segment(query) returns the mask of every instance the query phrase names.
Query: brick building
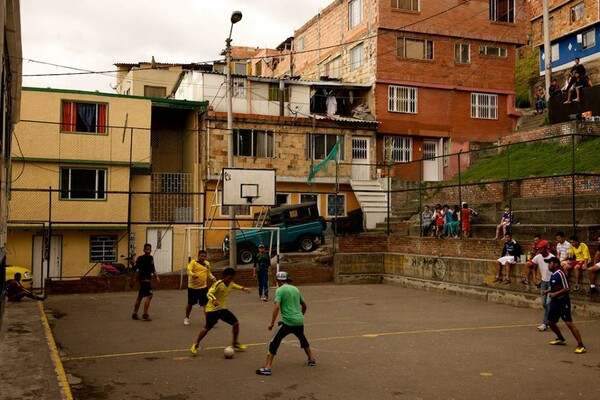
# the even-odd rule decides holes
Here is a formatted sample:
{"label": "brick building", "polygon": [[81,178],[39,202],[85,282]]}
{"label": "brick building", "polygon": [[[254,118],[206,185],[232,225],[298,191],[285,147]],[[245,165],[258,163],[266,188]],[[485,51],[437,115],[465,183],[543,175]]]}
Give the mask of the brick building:
{"label": "brick building", "polygon": [[[580,58],[593,82],[597,82],[600,77],[598,73],[600,62],[600,47],[596,46],[596,42],[600,42],[600,17],[599,10],[600,0],[574,0],[570,1],[558,0],[548,0],[549,7],[551,56],[553,77],[558,79],[560,85],[564,82],[563,74],[571,68],[575,58]],[[530,1],[532,44],[539,53],[539,67],[540,75],[545,75],[546,55],[545,57],[543,30],[543,3],[539,1]]]}
{"label": "brick building", "polygon": [[[451,176],[457,167],[440,156],[467,148],[470,141],[492,141],[514,129],[519,114],[514,107],[515,85],[515,56],[517,47],[527,43],[528,9],[526,0],[486,0],[464,1],[449,0],[419,1],[342,0],[332,3],[295,32],[290,71],[304,79],[368,83],[372,88],[367,102],[378,120],[377,157],[379,162],[396,162],[396,174],[407,179],[437,181]],[[338,103],[352,103],[352,96],[349,92],[335,93]],[[422,167],[410,161],[424,159]],[[470,161],[464,157],[465,165]]]}

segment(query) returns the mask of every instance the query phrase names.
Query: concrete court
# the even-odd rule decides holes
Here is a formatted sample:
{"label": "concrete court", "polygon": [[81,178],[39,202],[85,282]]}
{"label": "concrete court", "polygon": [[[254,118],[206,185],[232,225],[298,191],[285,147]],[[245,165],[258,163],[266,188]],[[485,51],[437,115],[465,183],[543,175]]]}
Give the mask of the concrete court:
{"label": "concrete court", "polygon": [[567,340],[568,346],[549,346],[554,333],[537,331],[542,314],[540,310],[515,308],[451,295],[421,291],[389,285],[300,286],[307,302],[306,333],[318,363],[316,367],[305,367],[305,355],[291,335],[281,347],[273,365],[273,376],[257,376],[254,370],[262,365],[271,334],[267,328],[273,304],[260,302],[256,293],[232,292],[228,305],[241,322],[241,341],[249,345],[247,353],[237,353],[233,360],[223,359],[223,347],[231,342],[231,328],[221,321],[207,336],[198,357],[191,358],[187,350],[205,321],[197,306],[192,312],[190,327],[183,325],[186,291],[156,291],[150,310],[153,322],[130,320],[135,293],[114,293],[52,296],[44,304],[75,399],[425,399],[465,399],[600,398],[600,321],[575,318],[589,352],[584,355],[574,355],[575,341],[563,322],[559,324]]}

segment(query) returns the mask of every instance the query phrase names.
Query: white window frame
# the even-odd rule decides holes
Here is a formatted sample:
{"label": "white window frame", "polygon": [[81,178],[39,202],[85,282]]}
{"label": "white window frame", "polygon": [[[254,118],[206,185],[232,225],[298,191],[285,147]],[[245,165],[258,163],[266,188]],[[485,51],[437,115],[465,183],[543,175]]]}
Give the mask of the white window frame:
{"label": "white window frame", "polygon": [[[338,199],[342,199],[341,212],[342,213],[337,214],[337,218],[346,216],[346,205],[347,207],[346,194],[344,193],[338,193],[337,196]],[[334,199],[335,202],[335,198],[336,194],[327,194],[326,197],[326,213],[327,217],[334,218],[336,217],[335,210],[334,211],[333,209],[334,213],[330,213],[330,198]],[[337,207],[336,203],[331,206],[336,208],[338,208]]]}
{"label": "white window frame", "polygon": [[420,10],[420,0],[391,0],[391,8],[397,10],[408,11],[419,12]]}
{"label": "white window frame", "polygon": [[333,59],[325,64],[324,67],[324,76],[326,76],[330,78],[340,78],[342,74],[341,73],[341,64],[342,66],[341,59],[342,61],[341,56],[338,56]]}
{"label": "white window frame", "polygon": [[117,251],[118,235],[91,235],[89,242],[89,260],[91,263],[106,262],[113,262],[117,261]]}
{"label": "white window frame", "polygon": [[478,93],[471,93],[471,118],[480,119],[498,119],[498,95],[494,94]]}
{"label": "white window frame", "polygon": [[595,46],[595,29],[593,28],[591,29],[583,32],[582,35],[582,47],[583,49],[587,49]]}
{"label": "white window frame", "polygon": [[388,111],[391,112],[407,113],[416,114],[418,111],[418,88],[414,87],[392,85],[388,85]]}
{"label": "white window frame", "polygon": [[[274,131],[245,129],[236,129],[234,132],[234,156],[241,157],[268,158],[274,158],[275,150],[275,135]],[[241,146],[240,143],[244,138],[250,139],[250,143],[246,146]],[[241,154],[241,149],[249,149],[249,154]],[[263,148],[259,148],[260,142],[262,140]]]}
{"label": "white window frame", "polygon": [[[429,60],[434,60],[434,42],[430,40],[414,38],[410,37],[397,37],[396,52],[398,57],[414,59]],[[417,43],[421,44],[423,49],[421,56],[413,56],[412,52],[408,48],[412,45],[417,44]],[[399,45],[401,42],[401,51],[399,51]]]}
{"label": "white window frame", "polygon": [[357,69],[363,65],[364,53],[364,45],[365,44],[361,43],[351,49],[350,52],[350,63],[349,68],[351,71]]}
{"label": "white window frame", "polygon": [[[59,200],[67,200],[102,201],[107,199],[107,180],[108,171],[103,168],[87,168],[61,167],[59,176],[60,182],[60,189]],[[94,173],[94,182],[86,182],[90,187],[73,188],[74,180],[76,180],[81,183],[81,180],[87,180],[87,176],[81,177],[74,177],[73,174],[81,171],[92,172]],[[89,193],[90,197],[73,197],[73,192],[77,193],[80,192]],[[66,171],[68,176],[63,175]]]}
{"label": "white window frame", "polygon": [[362,20],[362,0],[351,0],[348,4],[348,23],[349,29],[351,29],[358,25]]}
{"label": "white window frame", "polygon": [[[490,20],[497,22],[515,23],[516,11],[516,0],[490,0]],[[508,12],[501,14],[499,12],[499,6],[502,4],[508,4]]]}
{"label": "white window frame", "polygon": [[479,48],[479,54],[482,55],[486,56],[495,57],[505,58],[508,56],[508,52],[507,48],[498,46],[480,45]]}
{"label": "white window frame", "polygon": [[[232,96],[235,98],[241,98],[245,99],[246,97],[246,78],[244,77],[232,77]],[[258,65],[262,62],[260,61],[256,64]]]}
{"label": "white window frame", "polygon": [[[455,63],[466,64],[470,64],[471,61],[470,56],[470,44],[457,42],[456,44],[455,42]],[[466,60],[464,59],[465,53],[466,51]]]}
{"label": "white window frame", "polygon": [[[324,160],[331,151],[335,145],[337,138],[340,138],[340,145],[337,156],[337,159],[341,161],[345,159],[345,139],[344,135],[329,135],[325,134],[309,133],[307,136],[307,159],[317,161]],[[319,150],[323,150],[322,158],[320,151],[317,157],[316,153]]]}
{"label": "white window frame", "polygon": [[320,208],[320,195],[317,193],[300,193],[299,196],[299,203],[308,202],[312,202],[313,200],[305,199],[304,197],[315,197],[315,199],[314,201],[317,203],[319,210]]}
{"label": "white window frame", "polygon": [[583,19],[585,15],[585,2],[583,1],[581,2],[576,4],[571,7],[570,6],[569,19],[571,24],[572,24],[577,21]]}
{"label": "white window frame", "polygon": [[400,136],[397,135],[393,136],[384,136],[384,159],[388,161],[393,161],[399,163],[407,163],[412,161],[413,145],[413,141],[412,137],[406,136]]}

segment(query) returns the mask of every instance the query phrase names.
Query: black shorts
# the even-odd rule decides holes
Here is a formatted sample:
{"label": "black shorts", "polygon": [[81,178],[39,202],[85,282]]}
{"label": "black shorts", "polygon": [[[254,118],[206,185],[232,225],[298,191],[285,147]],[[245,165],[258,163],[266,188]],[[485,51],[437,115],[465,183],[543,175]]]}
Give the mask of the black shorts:
{"label": "black shorts", "polygon": [[138,297],[140,298],[152,296],[153,294],[151,283],[151,281],[141,281],[140,284],[140,288],[138,293]]}
{"label": "black shorts", "polygon": [[571,304],[569,299],[551,299],[549,303],[548,320],[553,323],[557,323],[561,319],[566,322],[572,321],[571,310]]}
{"label": "black shorts", "polygon": [[238,321],[234,314],[227,309],[221,309],[216,311],[206,312],[206,318],[205,329],[209,330],[213,328],[217,323],[220,319],[221,320],[231,325],[232,325],[238,322]]}
{"label": "black shorts", "polygon": [[304,325],[294,326],[290,326],[280,322],[278,327],[276,330],[274,335],[269,343],[268,350],[271,355],[276,355],[278,349],[283,339],[290,334],[295,335],[298,339],[300,343],[300,347],[304,349],[309,347],[309,343],[304,333]]}
{"label": "black shorts", "polygon": [[207,295],[208,287],[204,287],[206,288],[196,289],[188,288],[188,302],[187,304],[192,306],[198,304],[203,307],[207,304],[208,300]]}

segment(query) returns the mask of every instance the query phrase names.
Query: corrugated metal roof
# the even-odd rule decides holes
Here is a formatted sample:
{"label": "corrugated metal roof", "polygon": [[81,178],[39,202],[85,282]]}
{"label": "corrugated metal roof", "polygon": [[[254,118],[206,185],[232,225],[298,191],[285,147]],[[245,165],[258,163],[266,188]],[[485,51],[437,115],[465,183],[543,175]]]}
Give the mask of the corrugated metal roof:
{"label": "corrugated metal roof", "polygon": [[336,115],[311,114],[310,113],[310,117],[313,117],[318,120],[327,120],[347,122],[368,123],[374,124],[378,124],[381,122],[375,121],[370,121],[351,117],[347,117]]}

